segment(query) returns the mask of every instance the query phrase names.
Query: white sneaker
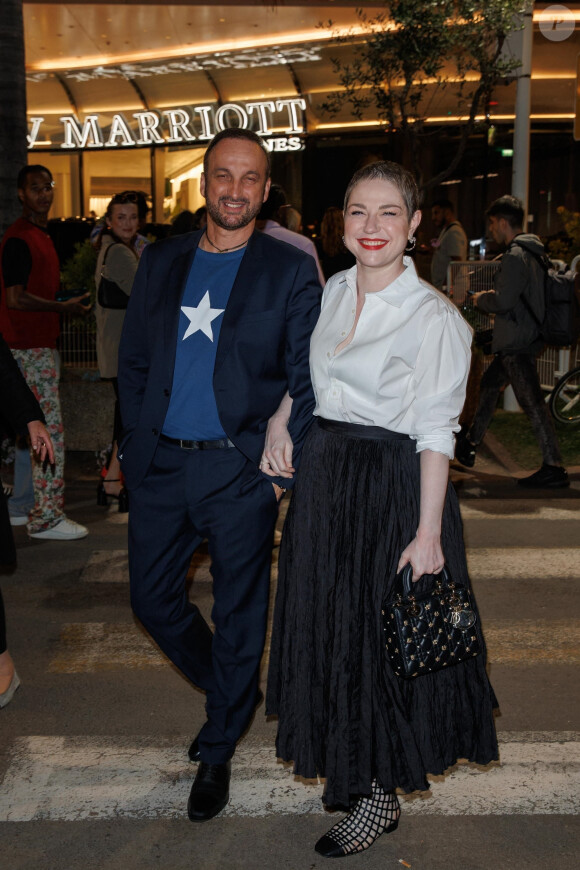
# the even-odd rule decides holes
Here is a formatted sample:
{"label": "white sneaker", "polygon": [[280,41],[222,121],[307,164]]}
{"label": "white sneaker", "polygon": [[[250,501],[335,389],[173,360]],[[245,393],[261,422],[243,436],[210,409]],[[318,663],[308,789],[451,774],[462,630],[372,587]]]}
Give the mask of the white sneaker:
{"label": "white sneaker", "polygon": [[61,520],[52,528],[38,532],[28,533],[31,538],[43,540],[76,540],[84,538],[88,535],[88,529],[82,525],[72,521],[65,517]]}
{"label": "white sneaker", "polygon": [[11,526],[22,526],[27,524],[28,520],[28,516],[24,516],[10,515],[10,522]]}
{"label": "white sneaker", "polygon": [[10,684],[8,688],[4,693],[0,694],[0,708],[5,707],[12,699],[16,691],[20,685],[20,680],[15,670]]}

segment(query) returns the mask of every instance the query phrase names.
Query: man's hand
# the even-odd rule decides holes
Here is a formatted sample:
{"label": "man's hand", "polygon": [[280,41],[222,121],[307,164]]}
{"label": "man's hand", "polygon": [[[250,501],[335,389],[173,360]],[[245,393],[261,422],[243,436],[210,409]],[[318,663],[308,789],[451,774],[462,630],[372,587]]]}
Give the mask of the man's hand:
{"label": "man's hand", "polygon": [[91,311],[90,294],[88,291],[87,293],[71,298],[61,303],[63,313],[73,316],[85,316]]}
{"label": "man's hand", "polygon": [[274,489],[277,501],[279,502],[283,496],[286,490],[274,483],[272,484]]}
{"label": "man's hand", "polygon": [[68,314],[74,316],[84,316],[90,312],[91,308],[89,292],[71,298],[65,301],[49,300],[28,293],[23,285],[15,285],[6,288],[6,300],[8,308],[24,311],[47,311]]}
{"label": "man's hand", "polygon": [[482,296],[487,295],[495,292],[492,290],[488,291],[479,291],[473,294],[470,294],[469,298],[470,298],[474,306],[477,307],[477,303],[479,298]]}

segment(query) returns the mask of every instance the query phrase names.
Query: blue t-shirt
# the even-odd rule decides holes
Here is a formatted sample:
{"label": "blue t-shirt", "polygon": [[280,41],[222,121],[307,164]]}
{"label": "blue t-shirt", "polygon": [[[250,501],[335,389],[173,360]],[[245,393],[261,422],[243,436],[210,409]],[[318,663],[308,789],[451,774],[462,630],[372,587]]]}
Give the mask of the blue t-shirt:
{"label": "blue t-shirt", "polygon": [[219,418],[213,388],[213,374],[219,337],[223,316],[245,249],[223,254],[206,252],[198,248],[188,278],[182,302],[178,327],[177,348],[170,402],[162,432],[167,436],[180,439],[209,440],[224,438],[225,434]]}

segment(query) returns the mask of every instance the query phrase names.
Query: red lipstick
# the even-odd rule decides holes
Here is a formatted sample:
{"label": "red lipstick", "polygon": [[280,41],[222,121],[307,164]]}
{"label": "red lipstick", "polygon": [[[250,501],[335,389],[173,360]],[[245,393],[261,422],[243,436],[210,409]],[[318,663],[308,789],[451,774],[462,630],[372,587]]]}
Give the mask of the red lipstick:
{"label": "red lipstick", "polygon": [[365,250],[380,250],[388,244],[388,240],[383,239],[358,238],[357,241]]}

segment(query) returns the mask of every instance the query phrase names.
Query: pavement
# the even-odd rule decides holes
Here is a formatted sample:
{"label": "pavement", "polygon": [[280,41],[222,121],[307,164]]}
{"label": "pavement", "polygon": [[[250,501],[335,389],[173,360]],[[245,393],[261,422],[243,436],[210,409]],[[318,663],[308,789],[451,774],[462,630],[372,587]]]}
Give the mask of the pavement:
{"label": "pavement", "polygon": [[[317,870],[329,864],[313,851],[313,844],[337,819],[320,807],[322,784],[294,777],[290,767],[277,761],[274,750],[276,722],[260,708],[234,759],[230,804],[221,816],[202,825],[191,825],[184,810],[196,767],[187,761],[187,747],[204,720],[204,698],[172,666],[137,625],[129,609],[125,515],[96,505],[96,459],[85,452],[67,456],[67,513],[90,529],[89,537],[77,542],[30,541],[24,528],[14,529],[20,563],[14,574],[2,577],[10,646],[23,684],[11,704],[0,712],[0,867],[4,870],[179,870],[192,867],[198,870]],[[353,868],[428,870],[549,870],[577,870],[580,833],[580,706],[576,682],[580,657],[580,607],[577,590],[580,579],[580,469],[571,469],[572,486],[568,490],[525,492],[513,480],[525,472],[509,463],[488,437],[472,471],[452,463],[451,476],[460,498],[469,566],[488,643],[490,676],[502,708],[497,723],[501,760],[485,768],[460,762],[443,777],[433,777],[429,793],[404,797],[400,829],[378,841],[370,851],[347,859]],[[192,560],[190,594],[209,618],[212,603],[209,558],[203,550]],[[277,550],[272,551],[273,592],[277,573]],[[267,645],[261,674],[264,688],[268,657]]]}

